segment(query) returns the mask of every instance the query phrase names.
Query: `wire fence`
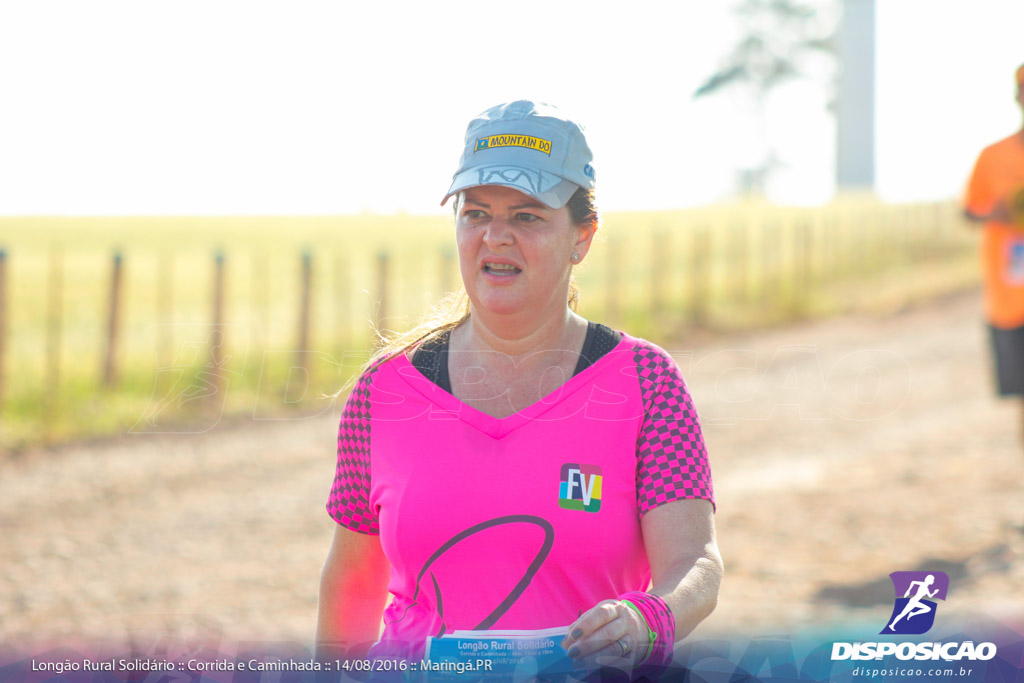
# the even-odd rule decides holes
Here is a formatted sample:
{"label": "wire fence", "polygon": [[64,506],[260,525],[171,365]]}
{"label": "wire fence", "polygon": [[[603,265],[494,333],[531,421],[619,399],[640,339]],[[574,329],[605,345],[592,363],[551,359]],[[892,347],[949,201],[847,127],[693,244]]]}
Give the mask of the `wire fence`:
{"label": "wire fence", "polygon": [[[386,233],[373,240],[354,229],[337,231],[315,249],[257,239],[218,249],[181,245],[124,244],[117,249],[36,242],[21,247],[15,237],[0,252],[0,448],[16,448],[30,443],[94,434],[142,431],[204,430],[227,415],[242,414],[258,420],[333,408],[333,395],[366,359],[376,339],[374,329],[399,330],[411,325],[428,306],[461,283],[451,230],[424,230],[390,244]],[[853,291],[859,300],[917,292],[923,297],[973,282],[973,236],[965,229],[953,202],[896,206],[852,198],[823,208],[795,209],[752,204],[687,211],[609,215],[597,242],[574,276],[581,290],[580,314],[654,340],[676,340],[692,331],[750,328],[843,310]],[[8,222],[2,235],[14,236],[19,225]]]}

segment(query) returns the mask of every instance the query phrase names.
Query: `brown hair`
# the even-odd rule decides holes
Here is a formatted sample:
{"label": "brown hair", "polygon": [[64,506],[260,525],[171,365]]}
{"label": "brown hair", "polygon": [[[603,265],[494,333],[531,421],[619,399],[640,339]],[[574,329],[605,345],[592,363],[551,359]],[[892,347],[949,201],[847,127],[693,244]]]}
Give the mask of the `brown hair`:
{"label": "brown hair", "polygon": [[[379,362],[404,352],[434,334],[455,328],[469,318],[469,298],[463,287],[448,293],[422,317],[414,327],[404,332],[388,335],[378,328],[374,330],[378,343],[369,360],[356,375],[332,396],[336,397],[358,378],[366,369]],[[580,226],[590,223],[599,224],[599,219],[594,190],[580,187],[566,203],[573,225]],[[579,298],[579,291],[570,275],[567,305],[575,313]],[[456,216],[462,199],[461,191],[452,205]]]}

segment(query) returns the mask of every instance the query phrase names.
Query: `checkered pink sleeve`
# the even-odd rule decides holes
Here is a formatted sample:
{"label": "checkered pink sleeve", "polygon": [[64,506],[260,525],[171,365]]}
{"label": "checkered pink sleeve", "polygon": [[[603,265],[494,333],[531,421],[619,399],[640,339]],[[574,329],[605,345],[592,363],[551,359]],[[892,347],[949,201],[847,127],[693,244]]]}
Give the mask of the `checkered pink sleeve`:
{"label": "checkered pink sleeve", "polygon": [[378,365],[365,372],[356,383],[346,402],[340,422],[337,443],[337,463],[335,476],[327,506],[328,514],[341,525],[358,532],[368,534],[379,534],[378,520],[375,511],[370,508],[369,499],[371,469],[370,465],[371,411],[370,388]]}
{"label": "checkered pink sleeve", "polygon": [[712,479],[705,445],[695,408],[677,364],[663,349],[641,340],[633,349],[638,374],[645,417],[639,434],[637,446],[637,499],[640,515],[668,502],[680,499],[707,499],[714,505]]}

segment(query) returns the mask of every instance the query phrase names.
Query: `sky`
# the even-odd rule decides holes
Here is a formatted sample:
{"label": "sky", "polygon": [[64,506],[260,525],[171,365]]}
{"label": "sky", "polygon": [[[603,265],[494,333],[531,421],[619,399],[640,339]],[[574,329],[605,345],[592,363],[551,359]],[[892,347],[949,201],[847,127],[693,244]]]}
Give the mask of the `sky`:
{"label": "sky", "polygon": [[[734,196],[736,169],[752,160],[758,139],[750,104],[738,92],[695,100],[693,92],[721,62],[739,35],[729,2],[662,1],[638,2],[354,2],[227,0],[131,1],[0,0],[0,215],[436,213],[458,161],[468,119],[493,104],[525,97],[555,104],[585,125],[595,156],[600,204],[607,210],[683,208],[728,200]],[[1024,59],[1018,28],[1024,24],[1024,3],[1015,0],[877,0],[876,192],[888,202],[945,199],[958,196],[980,148],[1021,128],[1021,114],[1013,99],[1013,71]],[[834,124],[827,111],[826,71],[778,91],[767,104],[766,129],[785,164],[768,189],[772,201],[814,205],[834,196]]]}

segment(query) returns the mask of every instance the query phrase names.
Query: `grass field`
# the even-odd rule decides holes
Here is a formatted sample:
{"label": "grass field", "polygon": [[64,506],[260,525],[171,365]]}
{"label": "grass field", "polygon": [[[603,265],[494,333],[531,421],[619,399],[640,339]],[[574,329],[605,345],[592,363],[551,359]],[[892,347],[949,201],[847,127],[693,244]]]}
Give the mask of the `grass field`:
{"label": "grass field", "polygon": [[[6,338],[0,428],[0,448],[13,451],[31,444],[134,431],[202,431],[228,418],[271,419],[341,408],[324,396],[338,391],[366,358],[374,339],[371,321],[379,318],[383,329],[404,329],[445,292],[460,286],[450,217],[364,216],[322,217],[0,217],[0,247],[6,251]],[[577,273],[581,314],[658,341],[677,340],[694,331],[747,329],[857,308],[893,310],[914,300],[977,284],[973,236],[959,221],[954,204],[894,206],[853,198],[822,209],[789,209],[752,204],[684,211],[607,214],[595,246]],[[113,252],[123,254],[122,293],[117,351],[118,380],[113,388],[102,389]],[[209,369],[213,327],[215,254],[223,254],[223,366]],[[306,370],[298,357],[302,254],[308,252],[312,269]],[[386,275],[382,275],[381,254],[387,253]]]}

